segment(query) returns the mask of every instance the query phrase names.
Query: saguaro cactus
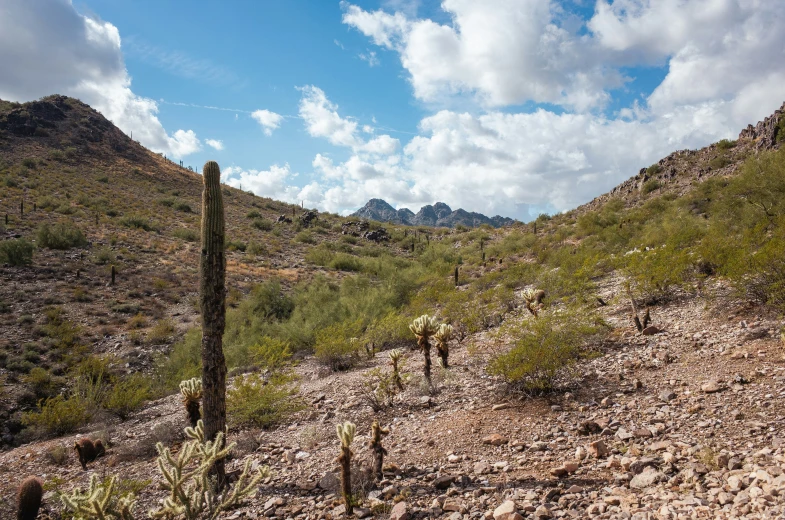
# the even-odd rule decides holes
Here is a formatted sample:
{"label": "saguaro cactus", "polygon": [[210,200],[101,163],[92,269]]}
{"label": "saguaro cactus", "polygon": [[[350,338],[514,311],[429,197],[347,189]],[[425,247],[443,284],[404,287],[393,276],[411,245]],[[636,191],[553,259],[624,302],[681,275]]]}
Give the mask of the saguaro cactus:
{"label": "saguaro cactus", "polygon": [[181,382],[179,386],[181,394],[183,397],[183,403],[186,410],[191,427],[196,427],[198,422],[201,418],[199,401],[202,397],[202,380],[197,378],[193,378]]}
{"label": "saguaro cactus", "polygon": [[[226,423],[226,365],[222,345],[222,338],[225,328],[225,227],[219,165],[213,161],[208,161],[203,167],[203,182],[200,271],[200,306],[202,325],[202,341],[201,345],[204,435],[207,440],[214,440],[217,434],[225,431]],[[216,459],[214,467],[218,488],[223,488],[225,481],[225,468],[223,459]]]}
{"label": "saguaro cactus", "polygon": [[336,427],[338,437],[341,443],[341,454],[336,461],[341,465],[341,487],[346,509],[347,516],[353,515],[353,505],[351,485],[351,460],[353,453],[350,447],[356,432],[356,425],[348,421],[343,424],[338,424]]}
{"label": "saguaro cactus", "polygon": [[416,335],[419,348],[423,352],[425,360],[424,373],[430,387],[431,383],[431,365],[429,337],[433,336],[437,330],[438,325],[435,319],[427,315],[423,315],[415,320],[409,325],[410,330]]}
{"label": "saguaro cactus", "polygon": [[443,367],[448,369],[448,362],[449,350],[448,341],[452,338],[453,332],[453,327],[448,324],[441,324],[434,335],[437,342],[437,350],[441,358]]}
{"label": "saguaro cactus", "polygon": [[390,433],[389,428],[384,428],[380,426],[378,420],[374,420],[372,424],[371,438],[369,445],[373,452],[373,472],[376,479],[381,480],[383,477],[383,459],[387,454],[387,450],[382,446],[381,442],[383,437]]}

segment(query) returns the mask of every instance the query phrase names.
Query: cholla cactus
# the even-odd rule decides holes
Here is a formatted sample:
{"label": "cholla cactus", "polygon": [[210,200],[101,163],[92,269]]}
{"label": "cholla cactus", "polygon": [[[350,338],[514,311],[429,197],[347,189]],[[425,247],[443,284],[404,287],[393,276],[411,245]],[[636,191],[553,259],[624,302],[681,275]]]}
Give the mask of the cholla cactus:
{"label": "cholla cactus", "polygon": [[247,460],[239,478],[231,490],[218,497],[215,486],[209,475],[211,467],[219,460],[223,460],[234,447],[235,442],[224,448],[224,434],[219,431],[214,441],[205,440],[203,421],[199,420],[195,428],[186,428],[185,433],[188,439],[182,446],[176,457],[160,443],[156,445],[159,455],[157,462],[159,470],[164,478],[163,487],[171,492],[160,509],[150,511],[150,518],[170,518],[182,516],[187,520],[194,520],[198,518],[217,519],[222,512],[232,507],[245,497],[253,493],[261,481],[269,475],[267,468],[260,468],[255,474],[251,474],[251,461]]}
{"label": "cholla cactus", "polygon": [[200,378],[191,378],[193,379],[182,381],[179,386],[183,399],[183,403],[186,409],[191,427],[196,427],[198,422],[201,418],[199,401],[202,397],[202,382]]}
{"label": "cholla cactus", "polygon": [[546,295],[545,290],[539,290],[532,288],[530,288],[523,291],[523,297],[526,303],[527,310],[536,318],[543,306],[542,302]]}
{"label": "cholla cactus", "polygon": [[418,345],[425,357],[424,374],[429,385],[431,385],[431,365],[429,337],[433,336],[438,329],[438,324],[435,318],[427,315],[423,315],[415,320],[409,325],[410,330],[417,336]]}
{"label": "cholla cactus", "polygon": [[348,421],[344,423],[336,425],[336,429],[338,437],[341,443],[341,454],[337,460],[341,466],[341,487],[346,509],[347,516],[351,516],[353,512],[353,503],[351,489],[351,459],[353,455],[350,446],[354,439],[356,431],[356,425]]}
{"label": "cholla cactus", "polygon": [[453,334],[453,327],[448,324],[441,324],[434,335],[437,342],[437,350],[441,358],[443,368],[448,368],[449,347],[448,343]]}
{"label": "cholla cactus", "polygon": [[91,477],[88,490],[84,493],[78,488],[73,491],[71,495],[62,495],[61,499],[66,509],[74,514],[76,518],[87,520],[91,519],[102,520],[114,519],[123,520],[134,520],[132,510],[136,499],[132,496],[119,498],[114,495],[114,485],[117,477],[112,476],[106,484],[100,482],[97,475],[93,473]]}
{"label": "cholla cactus", "polygon": [[399,391],[403,391],[404,387],[402,378],[400,374],[401,361],[403,353],[400,349],[395,349],[390,351],[388,355],[393,369],[392,378],[395,385]]}
{"label": "cholla cactus", "polygon": [[372,424],[371,439],[368,446],[372,449],[374,462],[373,467],[374,476],[380,480],[383,478],[383,459],[387,454],[387,450],[383,448],[381,442],[383,437],[390,433],[390,429],[381,427],[378,420],[374,420]]}

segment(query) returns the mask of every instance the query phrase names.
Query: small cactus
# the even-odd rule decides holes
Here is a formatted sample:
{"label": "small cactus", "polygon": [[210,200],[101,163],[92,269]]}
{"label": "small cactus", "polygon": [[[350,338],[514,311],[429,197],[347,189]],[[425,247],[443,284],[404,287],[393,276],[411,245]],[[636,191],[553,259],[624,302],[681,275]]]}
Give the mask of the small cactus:
{"label": "small cactus", "polygon": [[424,370],[424,374],[429,385],[431,385],[431,365],[429,337],[434,335],[438,329],[438,325],[435,318],[423,314],[422,316],[414,320],[409,326],[410,330],[417,336],[419,349],[423,352],[425,360]]}
{"label": "small cactus", "polygon": [[189,380],[182,381],[179,386],[181,394],[184,397],[182,401],[186,409],[191,427],[196,427],[197,424],[201,417],[200,410],[200,401],[202,397],[202,381],[198,378],[193,378]]}
{"label": "small cactus", "polygon": [[434,335],[437,342],[437,350],[441,358],[443,368],[448,368],[449,347],[448,343],[453,334],[453,327],[448,324],[441,324]]}
{"label": "small cactus", "polygon": [[523,297],[526,303],[527,310],[536,318],[543,306],[543,301],[546,295],[545,291],[530,288],[523,291]]}
{"label": "small cactus", "polygon": [[350,447],[356,432],[356,425],[348,421],[344,423],[336,425],[336,429],[338,437],[341,443],[341,454],[336,461],[341,465],[341,487],[346,509],[347,516],[351,516],[353,512],[353,503],[351,489],[351,460],[353,453]]}
{"label": "small cactus", "polygon": [[134,520],[132,510],[136,500],[133,495],[120,498],[117,497],[114,489],[117,476],[112,476],[106,484],[100,482],[98,475],[92,474],[88,490],[84,493],[78,488],[73,491],[71,495],[62,495],[61,500],[68,511],[75,513],[76,518],[103,520],[113,519],[122,520]]}
{"label": "small cactus", "polygon": [[43,493],[43,486],[41,480],[33,475],[25,479],[19,487],[17,495],[17,520],[35,520],[37,516],[42,501]]}
{"label": "small cactus", "polygon": [[378,420],[374,420],[372,424],[371,433],[371,438],[369,445],[373,452],[373,472],[375,477],[380,481],[383,477],[383,459],[387,454],[387,450],[381,445],[382,438],[390,433],[389,428],[384,428],[380,426]]}
{"label": "small cactus", "polygon": [[105,448],[101,440],[92,441],[90,438],[84,438],[74,443],[74,448],[78,455],[78,459],[83,469],[87,471],[87,463],[95,461],[99,457],[103,456],[105,453]]}
{"label": "small cactus", "polygon": [[403,391],[404,387],[402,378],[400,374],[400,362],[402,358],[403,352],[399,349],[395,349],[390,351],[388,355],[392,366],[393,371],[392,376],[393,381],[399,391]]}

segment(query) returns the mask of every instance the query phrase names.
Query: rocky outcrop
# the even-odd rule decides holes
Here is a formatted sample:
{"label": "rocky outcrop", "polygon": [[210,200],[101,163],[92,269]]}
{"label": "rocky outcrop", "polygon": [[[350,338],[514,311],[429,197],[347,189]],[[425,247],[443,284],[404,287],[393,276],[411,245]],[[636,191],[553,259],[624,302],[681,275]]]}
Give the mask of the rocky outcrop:
{"label": "rocky outcrop", "polygon": [[739,139],[746,139],[755,141],[755,149],[772,149],[779,143],[785,141],[785,102],[783,105],[770,116],[759,122],[754,126],[750,123],[739,135]]}
{"label": "rocky outcrop", "polygon": [[476,227],[485,224],[498,228],[511,225],[515,220],[497,215],[490,218],[482,214],[461,209],[453,210],[446,204],[442,202],[424,206],[415,214],[407,208],[396,210],[383,199],[371,199],[365,206],[351,215],[359,218],[406,225],[438,227],[454,227],[461,225],[468,227]]}

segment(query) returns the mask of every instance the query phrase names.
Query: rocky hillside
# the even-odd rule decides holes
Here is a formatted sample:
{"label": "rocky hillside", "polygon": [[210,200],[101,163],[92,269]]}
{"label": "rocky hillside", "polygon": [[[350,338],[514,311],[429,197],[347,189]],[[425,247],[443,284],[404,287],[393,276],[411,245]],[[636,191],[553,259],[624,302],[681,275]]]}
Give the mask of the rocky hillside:
{"label": "rocky hillside", "polygon": [[423,206],[416,214],[407,208],[395,209],[385,201],[381,199],[371,199],[361,208],[350,216],[382,222],[386,222],[410,226],[446,227],[451,228],[461,226],[472,228],[487,225],[498,228],[512,225],[516,221],[508,217],[495,216],[490,218],[482,214],[474,212],[468,212],[462,209],[452,210],[447,204],[440,202],[430,205]]}
{"label": "rocky hillside", "polygon": [[[357,221],[310,211],[226,187],[228,316],[224,347],[230,367],[228,441],[235,443],[226,465],[233,482],[245,466],[272,470],[249,496],[220,515],[219,519],[336,519],[348,516],[339,486],[337,422],[356,423],[352,475],[355,518],[426,519],[772,519],[785,517],[785,345],[782,340],[785,288],[785,156],[781,112],[730,140],[693,152],[677,152],[615,190],[570,213],[498,229],[405,228],[419,215],[436,222],[458,212],[438,202],[414,215],[377,203],[379,213],[402,224]],[[117,496],[134,497],[137,520],[169,496],[158,470],[156,442],[182,454],[187,416],[176,383],[199,374],[199,315],[196,303],[201,177],[139,146],[89,107],[73,99],[54,96],[23,105],[0,102],[0,254],[0,391],[0,518],[14,518],[16,486],[29,474],[44,482],[43,513],[53,520],[71,519],[59,497],[115,476]],[[426,312],[454,329],[442,343],[431,337],[432,357],[447,346],[450,362],[444,367],[434,362],[429,385],[422,353],[408,323]],[[381,441],[386,452],[381,479],[371,476],[371,425],[375,419],[391,431]],[[107,454],[82,466],[72,446],[85,436],[106,443]],[[740,172],[741,163],[763,157],[758,178]],[[399,349],[400,387],[393,378],[392,350]]]}

